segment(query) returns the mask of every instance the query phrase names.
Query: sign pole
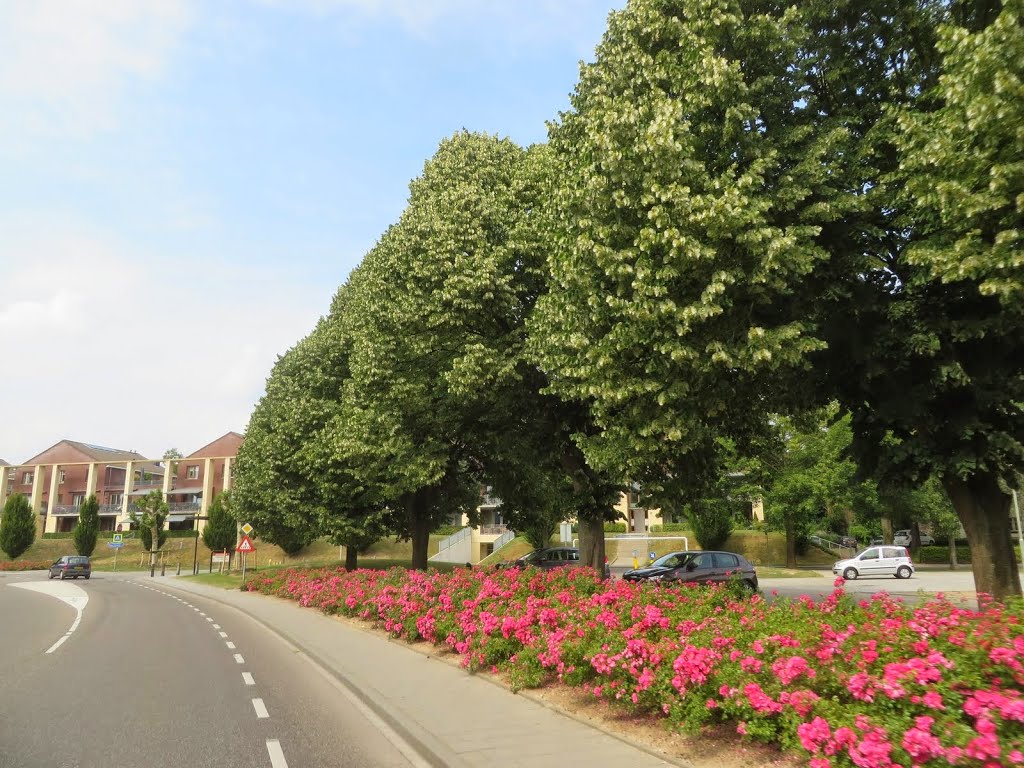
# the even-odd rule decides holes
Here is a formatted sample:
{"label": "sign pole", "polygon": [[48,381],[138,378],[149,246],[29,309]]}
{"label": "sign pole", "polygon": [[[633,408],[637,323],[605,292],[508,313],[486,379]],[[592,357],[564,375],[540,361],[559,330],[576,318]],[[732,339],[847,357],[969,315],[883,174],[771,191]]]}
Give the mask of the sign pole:
{"label": "sign pole", "polygon": [[244,586],[246,567],[247,553],[243,552],[242,555],[242,562],[241,581]]}

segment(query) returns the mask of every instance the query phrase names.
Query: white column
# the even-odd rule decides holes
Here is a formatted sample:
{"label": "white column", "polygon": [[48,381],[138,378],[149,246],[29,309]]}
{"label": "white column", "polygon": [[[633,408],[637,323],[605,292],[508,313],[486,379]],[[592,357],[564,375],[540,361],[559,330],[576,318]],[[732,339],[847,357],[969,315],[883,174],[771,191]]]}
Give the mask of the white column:
{"label": "white column", "polygon": [[56,464],[51,466],[51,475],[49,491],[48,506],[48,515],[54,515],[58,492],[59,476],[60,467]]}
{"label": "white column", "polygon": [[122,503],[122,511],[121,516],[124,521],[129,520],[128,507],[130,498],[129,494],[132,490],[134,478],[134,461],[127,461],[126,467]]}
{"label": "white column", "polygon": [[96,495],[97,475],[97,465],[95,462],[91,462],[88,467],[86,489],[86,498]]}
{"label": "white column", "polygon": [[226,457],[225,460],[224,468],[223,491],[230,491],[232,484],[233,462],[233,457]]}
{"label": "white column", "polygon": [[213,486],[213,473],[214,467],[212,458],[206,458],[204,462],[201,506],[200,511],[200,516],[206,516],[209,508]]}
{"label": "white column", "polygon": [[171,467],[175,464],[173,460],[167,459],[165,463],[163,482],[162,489],[165,502],[170,492],[173,475]]}
{"label": "white column", "polygon": [[8,482],[9,475],[12,471],[16,474],[18,468],[7,466],[0,466],[0,511],[6,500],[7,496]]}

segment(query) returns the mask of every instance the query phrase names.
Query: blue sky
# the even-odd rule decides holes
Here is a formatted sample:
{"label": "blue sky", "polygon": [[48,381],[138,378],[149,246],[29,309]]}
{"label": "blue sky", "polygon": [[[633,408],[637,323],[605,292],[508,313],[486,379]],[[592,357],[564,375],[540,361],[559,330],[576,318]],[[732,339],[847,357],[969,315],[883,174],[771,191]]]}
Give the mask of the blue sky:
{"label": "blue sky", "polygon": [[0,5],[0,300],[0,413],[0,458],[15,464],[66,438],[159,455],[172,446],[187,454],[229,430],[243,431],[276,357],[309,332],[346,276],[405,206],[408,185],[443,138],[462,128],[510,137],[523,145],[546,140],[546,122],[567,108],[581,60],[590,60],[611,12],[626,0],[144,0],[34,0]]}

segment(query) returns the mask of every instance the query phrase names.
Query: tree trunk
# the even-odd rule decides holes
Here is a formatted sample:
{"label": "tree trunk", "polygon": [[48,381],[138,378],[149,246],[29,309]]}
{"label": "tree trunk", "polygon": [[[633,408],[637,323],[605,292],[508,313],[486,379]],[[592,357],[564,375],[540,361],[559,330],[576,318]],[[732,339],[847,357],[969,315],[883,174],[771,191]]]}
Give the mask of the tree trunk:
{"label": "tree trunk", "polygon": [[881,524],[883,540],[884,544],[892,544],[893,540],[893,530],[892,521],[889,517],[883,516],[881,519]]}
{"label": "tree trunk", "polygon": [[413,569],[426,570],[428,566],[428,557],[429,537],[431,525],[429,504],[430,498],[426,491],[420,490],[413,495],[409,504],[410,518],[410,530],[412,545],[412,560],[411,565]]}
{"label": "tree trunk", "polygon": [[586,513],[580,513],[578,517],[580,562],[595,569],[599,575],[603,577],[605,559],[604,518],[603,511],[591,510]]}
{"label": "tree trunk", "polygon": [[796,523],[793,514],[789,513],[785,513],[784,518],[786,541],[786,567],[793,569],[797,568],[796,551]]}
{"label": "tree trunk", "polygon": [[956,570],[958,564],[956,546],[956,538],[955,534],[951,534],[949,541],[950,570]]}
{"label": "tree trunk", "polygon": [[151,563],[150,561],[151,570],[155,569],[156,565],[157,552],[159,544],[159,528],[155,521],[151,529],[152,533],[151,544]]}
{"label": "tree trunk", "polygon": [[347,546],[345,554],[345,569],[348,571],[355,571],[358,567],[358,549],[354,546]]}
{"label": "tree trunk", "polygon": [[1009,513],[1010,497],[999,488],[996,476],[989,473],[978,473],[964,480],[953,477],[944,478],[943,483],[966,533],[971,555],[976,592],[988,594],[999,601],[1021,593],[1021,585],[1009,528]]}

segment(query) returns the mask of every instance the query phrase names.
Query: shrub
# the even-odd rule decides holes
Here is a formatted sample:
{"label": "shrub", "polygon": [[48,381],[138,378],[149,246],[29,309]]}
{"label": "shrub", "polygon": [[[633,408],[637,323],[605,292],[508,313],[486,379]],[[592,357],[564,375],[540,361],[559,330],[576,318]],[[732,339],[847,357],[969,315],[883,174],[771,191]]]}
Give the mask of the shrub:
{"label": "shrub", "polygon": [[94,494],[86,498],[79,508],[79,514],[78,521],[73,532],[74,545],[78,555],[91,556],[96,546],[99,526],[99,504]]}
{"label": "shrub", "polygon": [[627,529],[626,523],[612,522],[605,522],[603,525],[603,529],[605,533],[625,533]]}
{"label": "shrub", "polygon": [[237,523],[227,510],[230,500],[229,492],[220,494],[213,499],[208,510],[208,518],[202,532],[203,543],[212,551],[232,550],[237,542]]}
{"label": "shrub", "polygon": [[[919,563],[928,564],[948,564],[950,559],[948,546],[926,546],[919,549],[915,555],[914,559]],[[967,564],[971,563],[971,553],[969,547],[965,546],[957,546],[956,549],[957,560],[958,564]]]}
{"label": "shrub", "polygon": [[15,493],[7,499],[0,522],[0,547],[7,555],[12,560],[16,559],[30,547],[35,539],[35,516],[28,500],[23,494]]}
{"label": "shrub", "polygon": [[689,532],[690,528],[688,524],[684,523],[663,523],[665,524],[651,526],[651,533],[676,533]]}
{"label": "shrub", "polygon": [[719,500],[706,500],[695,504],[688,508],[688,515],[694,535],[701,547],[706,550],[713,550],[720,549],[728,539],[733,529],[733,519],[727,505]]}

